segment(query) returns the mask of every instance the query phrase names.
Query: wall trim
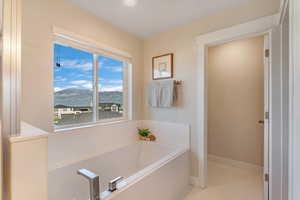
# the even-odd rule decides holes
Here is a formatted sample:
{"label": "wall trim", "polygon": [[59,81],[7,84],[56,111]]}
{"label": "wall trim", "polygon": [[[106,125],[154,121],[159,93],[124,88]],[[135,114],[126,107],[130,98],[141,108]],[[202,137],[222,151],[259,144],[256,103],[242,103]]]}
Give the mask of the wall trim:
{"label": "wall trim", "polygon": [[300,50],[300,41],[299,37],[300,33],[300,4],[299,0],[289,0],[290,22],[290,76],[290,88],[289,88],[291,92],[290,97],[290,121],[289,155],[289,200],[300,200],[300,192],[299,188],[300,180],[300,172],[299,174],[300,164],[299,156],[296,152],[300,152],[300,136],[299,138],[300,124],[296,122],[298,122],[300,118],[300,106],[299,102],[300,98],[300,94],[299,90],[300,84],[300,74],[299,70],[300,64],[299,54]]}
{"label": "wall trim", "polygon": [[77,34],[64,29],[56,26],[53,26],[53,32],[54,36],[70,41],[83,45],[92,49],[95,49],[100,51],[100,52],[106,54],[104,53],[108,52],[114,55],[122,57],[127,59],[131,59],[132,57],[132,55],[131,54],[121,50],[96,41],[90,38],[80,35]]}
{"label": "wall trim", "polygon": [[269,16],[265,17],[252,21],[227,28],[213,32],[202,35],[196,37],[196,42],[198,46],[204,46],[202,45],[212,46],[221,44],[240,39],[244,38],[248,36],[252,36],[256,34],[260,34],[262,32],[270,30],[272,28],[277,25],[278,18],[279,14]]}
{"label": "wall trim", "polygon": [[6,200],[10,198],[9,173],[9,143],[8,139],[12,136],[16,136],[20,135],[20,118],[21,96],[21,41],[22,19],[22,0],[3,0],[3,6],[2,41],[2,65],[0,78],[1,84],[1,101],[0,110],[2,122],[1,126],[0,157],[1,161],[0,172],[0,199]]}
{"label": "wall trim", "polygon": [[201,186],[200,183],[199,178],[194,176],[190,176],[190,184],[194,187],[200,187]]}
{"label": "wall trim", "polygon": [[208,160],[211,161],[226,165],[243,169],[256,171],[259,172],[263,172],[263,167],[258,165],[253,164],[241,161],[234,160],[229,158],[217,156],[215,155],[209,154],[208,156]]}
{"label": "wall trim", "polygon": [[289,0],[281,0],[281,2],[279,14],[278,25],[281,25],[283,21],[285,14],[288,8],[288,6]]}

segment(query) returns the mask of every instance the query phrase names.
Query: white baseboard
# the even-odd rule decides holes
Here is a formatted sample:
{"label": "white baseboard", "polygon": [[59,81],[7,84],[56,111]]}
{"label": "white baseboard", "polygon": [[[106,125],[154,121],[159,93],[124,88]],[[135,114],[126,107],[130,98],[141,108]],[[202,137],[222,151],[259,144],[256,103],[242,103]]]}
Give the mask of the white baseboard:
{"label": "white baseboard", "polygon": [[256,165],[249,163],[241,161],[239,161],[227,158],[217,156],[210,154],[208,156],[208,160],[211,161],[216,162],[222,164],[228,165],[239,168],[251,170],[259,172],[263,172],[263,167],[258,165]]}
{"label": "white baseboard", "polygon": [[195,187],[200,187],[200,182],[199,178],[194,176],[190,176],[190,184]]}

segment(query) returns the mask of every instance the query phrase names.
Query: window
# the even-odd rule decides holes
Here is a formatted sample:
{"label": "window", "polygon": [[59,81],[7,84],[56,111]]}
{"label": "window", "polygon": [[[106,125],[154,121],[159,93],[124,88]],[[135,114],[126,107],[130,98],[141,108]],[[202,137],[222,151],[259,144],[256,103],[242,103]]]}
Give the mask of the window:
{"label": "window", "polygon": [[99,121],[116,120],[125,119],[127,115],[124,102],[124,98],[126,91],[124,86],[126,81],[125,75],[126,73],[126,62],[113,58],[79,49],[55,43],[54,48],[54,124],[56,128],[59,128],[69,126],[78,126],[83,124],[92,123]]}
{"label": "window", "polygon": [[123,117],[123,75],[124,77],[123,71],[124,63],[120,61],[103,56],[99,56],[98,63],[98,73],[99,91],[99,95],[98,118],[99,120]]}

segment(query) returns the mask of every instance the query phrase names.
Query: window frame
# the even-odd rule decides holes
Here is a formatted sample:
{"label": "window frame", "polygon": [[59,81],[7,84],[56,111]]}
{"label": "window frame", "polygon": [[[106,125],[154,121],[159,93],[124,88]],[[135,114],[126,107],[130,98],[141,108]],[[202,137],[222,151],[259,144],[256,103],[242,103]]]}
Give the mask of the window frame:
{"label": "window frame", "polygon": [[[130,58],[125,57],[120,55],[111,53],[111,51],[99,47],[100,51],[95,48],[91,44],[92,48],[88,45],[83,45],[85,42],[78,41],[69,37],[65,38],[61,36],[56,38],[52,42],[52,69],[54,65],[54,48],[56,44],[76,49],[90,53],[93,55],[93,78],[92,82],[93,86],[93,108],[92,106],[93,114],[92,122],[63,125],[57,126],[53,122],[54,132],[58,132],[67,130],[71,130],[89,127],[93,126],[104,125],[121,122],[132,120],[132,95],[131,88],[132,90],[131,79],[131,69],[133,65]],[[123,116],[116,118],[104,119],[100,120],[98,116],[99,116],[99,102],[98,104],[100,98],[98,94],[99,88],[99,75],[98,77],[99,69],[99,57],[102,56],[117,60],[123,62],[123,86]],[[52,83],[53,105],[53,114],[55,114],[54,107],[54,78]],[[54,70],[53,72],[53,77],[54,77]]]}

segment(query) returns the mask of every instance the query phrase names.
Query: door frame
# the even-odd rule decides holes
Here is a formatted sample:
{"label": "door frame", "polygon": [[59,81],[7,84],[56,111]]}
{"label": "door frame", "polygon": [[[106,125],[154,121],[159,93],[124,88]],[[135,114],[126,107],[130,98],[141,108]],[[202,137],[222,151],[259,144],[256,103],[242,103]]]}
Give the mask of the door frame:
{"label": "door frame", "polygon": [[285,8],[289,10],[289,15],[290,25],[289,29],[290,33],[290,48],[289,68],[290,72],[289,83],[289,93],[290,102],[289,118],[290,116],[289,125],[289,161],[288,172],[289,176],[288,185],[289,189],[288,194],[289,194],[288,199],[291,200],[296,200],[300,199],[300,192],[299,188],[300,180],[300,162],[298,153],[300,152],[300,139],[299,135],[300,129],[300,91],[300,59],[299,55],[300,49],[300,42],[299,38],[300,32],[300,0],[284,0],[289,2],[289,7]]}
{"label": "door frame", "polygon": [[[197,156],[199,160],[198,165],[198,169],[199,173],[198,178],[198,183],[200,187],[205,188],[207,185],[207,159],[208,155],[207,148],[207,91],[206,75],[207,59],[207,51],[208,47],[229,42],[246,38],[253,37],[260,35],[268,35],[268,44],[270,44],[270,50],[272,43],[272,36],[273,28],[278,25],[278,15],[274,15],[266,17],[257,20],[234,26],[229,28],[206,34],[198,36],[196,39],[197,47],[197,92],[197,124],[196,128],[198,139],[198,147]],[[269,80],[273,79],[271,71],[272,67],[272,60],[270,57],[269,74]],[[269,93],[270,98],[269,105],[271,109],[272,99],[271,90]],[[272,151],[268,144],[269,157],[271,157]],[[268,171],[271,177],[272,170]],[[269,125],[270,128],[272,123],[270,120]]]}
{"label": "door frame", "polygon": [[[270,100],[271,94],[270,96],[271,88],[270,89],[271,70],[270,47],[271,31],[269,31],[263,35],[264,37],[264,50],[263,54],[264,62],[264,148],[263,146],[264,152],[263,172],[264,190],[264,200],[268,200],[269,198],[269,182],[270,172],[269,167],[270,163],[269,162],[271,150],[270,149],[270,126],[271,121],[269,120],[270,116],[271,101]],[[270,55],[265,55],[268,54]]]}
{"label": "door frame", "polygon": [[0,128],[0,170],[0,199],[4,200],[9,199],[9,166],[9,137],[14,136],[18,136],[20,133],[20,123],[21,91],[21,49],[22,11],[22,0],[2,0],[2,16],[1,33],[2,38],[1,51],[2,49],[0,80],[1,81],[0,88],[1,95],[0,106],[1,123]]}

